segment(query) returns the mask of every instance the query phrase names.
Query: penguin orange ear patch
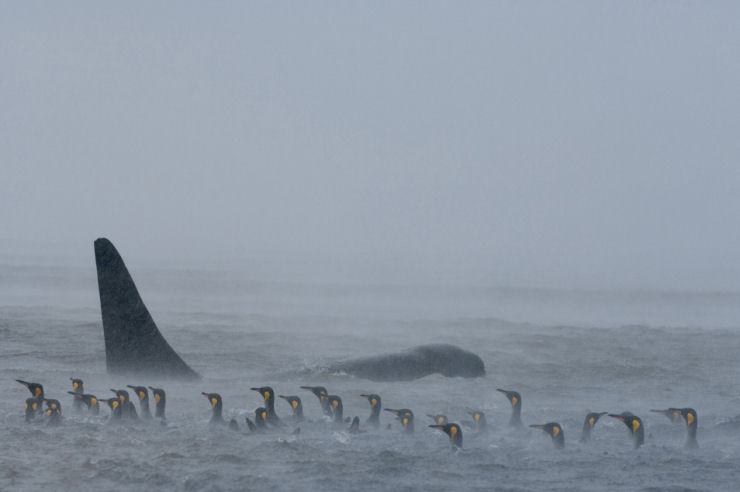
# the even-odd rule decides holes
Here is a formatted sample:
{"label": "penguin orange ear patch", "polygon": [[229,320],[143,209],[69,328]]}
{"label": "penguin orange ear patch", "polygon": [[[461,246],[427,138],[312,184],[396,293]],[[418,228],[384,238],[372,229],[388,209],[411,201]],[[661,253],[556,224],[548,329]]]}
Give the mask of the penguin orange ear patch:
{"label": "penguin orange ear patch", "polygon": [[554,426],[552,430],[553,434],[553,437],[557,437],[560,433],[561,431],[559,427],[558,426]]}
{"label": "penguin orange ear patch", "polygon": [[292,408],[295,409],[298,407],[298,403],[297,400],[292,400],[291,403]]}

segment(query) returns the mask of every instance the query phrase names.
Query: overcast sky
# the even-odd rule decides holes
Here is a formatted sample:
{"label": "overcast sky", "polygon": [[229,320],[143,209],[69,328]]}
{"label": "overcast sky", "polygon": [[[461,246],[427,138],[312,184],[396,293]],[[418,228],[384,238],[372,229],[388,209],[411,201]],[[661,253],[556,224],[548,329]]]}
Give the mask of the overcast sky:
{"label": "overcast sky", "polygon": [[451,278],[522,285],[738,289],[740,281],[740,2],[645,1],[583,2],[177,2],[1,2],[0,37],[0,253],[14,259],[50,245],[71,262],[92,264],[92,241],[107,235],[129,261],[197,266],[214,264],[282,269],[283,274],[314,269],[332,278],[377,279]]}

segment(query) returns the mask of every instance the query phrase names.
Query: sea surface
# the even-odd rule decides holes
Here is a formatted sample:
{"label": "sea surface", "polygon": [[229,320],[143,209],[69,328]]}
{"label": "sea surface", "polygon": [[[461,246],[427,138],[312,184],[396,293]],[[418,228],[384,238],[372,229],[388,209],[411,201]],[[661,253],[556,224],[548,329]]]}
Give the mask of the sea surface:
{"label": "sea surface", "polygon": [[[581,291],[449,285],[398,285],[272,281],[250,278],[248,272],[162,269],[128,265],[143,298],[165,338],[204,379],[196,382],[165,381],[140,376],[124,377],[107,375],[95,270],[91,267],[0,264],[0,490],[463,490],[676,490],[737,490],[740,486],[740,427],[732,419],[740,413],[738,342],[740,323],[740,294],[729,292]],[[452,343],[480,354],[486,365],[486,376],[472,380],[433,375],[411,382],[374,382],[322,369],[335,360],[399,350],[423,343]],[[112,426],[105,407],[98,418],[72,411],[70,377],[85,379],[86,391],[105,397],[128,384],[162,386],[167,390],[166,426],[148,420]],[[412,408],[416,417],[416,433],[403,434],[393,416],[383,412],[381,429],[352,435],[322,418],[318,400],[300,385],[322,385],[343,398],[345,416],[367,418],[370,408],[362,393],[379,393],[386,408]],[[301,396],[307,421],[279,431],[250,435],[243,420],[263,401],[250,387],[271,385],[278,394]],[[62,401],[64,421],[55,428],[42,422],[24,423],[23,403],[29,392],[15,378],[43,383],[47,396]],[[479,435],[464,426],[464,450],[454,453],[443,433],[429,428],[426,414],[445,413],[453,422],[468,422],[470,408],[486,412],[489,432]],[[632,412],[642,417],[646,430],[646,445],[635,451],[624,423],[605,417],[597,423],[591,443],[578,443],[587,411]],[[558,421],[565,431],[566,449],[555,450],[549,437],[537,429],[511,430],[507,426],[511,408],[498,387],[521,392],[525,425]],[[649,409],[688,406],[698,410],[700,449],[685,450],[686,429]],[[200,392],[219,392],[224,398],[224,417],[238,419],[241,432],[208,426],[212,408]],[[278,399],[277,412],[287,419],[290,405]]]}

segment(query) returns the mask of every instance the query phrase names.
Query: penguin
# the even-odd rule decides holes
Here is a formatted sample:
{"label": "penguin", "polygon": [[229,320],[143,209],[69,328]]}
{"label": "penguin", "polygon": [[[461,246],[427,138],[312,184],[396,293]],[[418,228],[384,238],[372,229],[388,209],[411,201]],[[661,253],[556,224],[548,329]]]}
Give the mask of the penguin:
{"label": "penguin", "polygon": [[698,417],[696,411],[692,408],[683,408],[679,410],[681,415],[684,419],[686,423],[688,434],[687,441],[685,446],[688,448],[699,448],[698,442],[696,437],[698,425]]}
{"label": "penguin", "polygon": [[238,424],[235,418],[232,418],[229,423],[228,426],[229,430],[232,431],[239,431],[240,429]]}
{"label": "penguin", "polygon": [[117,397],[101,400],[107,404],[111,410],[111,415],[110,420],[117,420],[115,421],[121,420],[122,416],[122,407],[120,399]]}
{"label": "penguin", "polygon": [[266,420],[269,424],[277,426],[281,424],[281,422],[275,411],[274,400],[274,392],[272,387],[266,386],[255,388],[257,387],[250,388],[259,393],[263,396],[265,408],[267,412],[267,416]]}
{"label": "penguin", "polygon": [[[44,389],[42,384],[31,382],[27,382],[22,380],[16,379],[17,382],[26,386],[31,393],[32,396],[40,401],[44,400]],[[39,405],[37,410],[39,413],[43,413],[43,409],[41,405]]]}
{"label": "penguin", "polygon": [[219,394],[215,393],[211,393],[201,392],[209,401],[212,407],[212,416],[210,420],[210,425],[225,425],[226,423],[222,416],[222,398]]}
{"label": "penguin", "polygon": [[164,420],[166,419],[165,415],[166,399],[166,394],[164,390],[160,388],[148,387],[152,392],[156,404],[155,411],[155,417]]}
{"label": "penguin", "polygon": [[351,434],[357,434],[362,432],[364,432],[360,430],[360,421],[359,417],[355,416],[352,421],[350,427],[349,427],[347,432]]}
{"label": "penguin", "polygon": [[128,391],[124,390],[116,390],[111,388],[110,390],[118,397],[121,403],[121,414],[123,418],[138,419],[138,415],[134,405],[130,400]]}
{"label": "penguin", "polygon": [[512,412],[509,423],[509,426],[517,428],[521,428],[523,426],[521,420],[521,404],[522,406],[521,396],[519,392],[500,389],[496,389],[505,395],[509,400],[512,406]]}
{"label": "penguin", "polygon": [[677,423],[681,422],[682,417],[681,410],[676,408],[670,408],[666,409],[651,409],[650,412],[658,413],[663,415],[667,418],[673,423]]}
{"label": "penguin", "polygon": [[629,428],[633,440],[635,449],[639,448],[644,442],[644,426],[640,418],[629,412],[624,412],[620,414],[608,414],[609,417],[615,418],[623,422]]}
{"label": "penguin", "polygon": [[[74,395],[79,393],[80,395],[84,393],[84,382],[80,379],[70,378],[73,388],[73,392],[67,392]],[[76,397],[73,397],[73,408],[77,413],[82,409],[84,402],[80,399]]]}
{"label": "penguin", "polygon": [[599,418],[608,413],[606,412],[591,412],[586,415],[583,426],[582,433],[580,438],[580,442],[586,442],[590,440],[591,431],[592,431]]}
{"label": "penguin", "polygon": [[325,415],[330,417],[333,416],[333,412],[329,405],[327,398],[328,392],[326,388],[322,386],[300,386],[300,388],[311,392],[319,399],[322,410]]}
{"label": "penguin", "polygon": [[452,447],[458,449],[462,448],[463,444],[463,436],[462,431],[459,425],[455,423],[448,423],[444,424],[437,424],[429,425],[430,428],[434,428],[440,430],[444,432],[448,435],[450,439],[450,443]]}
{"label": "penguin", "polygon": [[340,397],[336,395],[327,395],[327,400],[331,409],[333,413],[333,421],[336,423],[344,423],[343,410],[343,406],[342,401]]}
{"label": "penguin", "polygon": [[429,417],[434,421],[435,425],[439,425],[443,426],[447,424],[448,422],[448,418],[446,415],[440,414],[427,414],[428,418]]}
{"label": "penguin", "polygon": [[473,427],[476,432],[481,433],[487,431],[487,422],[486,417],[484,412],[478,411],[468,411],[469,415],[471,415],[473,419]]}
{"label": "penguin", "polygon": [[257,431],[261,431],[266,428],[267,420],[267,412],[266,408],[262,407],[258,407],[253,414],[255,429]]}
{"label": "penguin", "polygon": [[34,419],[35,415],[40,411],[38,409],[41,404],[40,400],[36,398],[30,397],[25,400],[25,421],[28,422]]}
{"label": "penguin", "polygon": [[49,418],[49,425],[58,425],[61,419],[62,412],[61,405],[59,401],[55,399],[46,399],[42,400],[47,404],[47,409],[44,414]]}
{"label": "penguin", "polygon": [[385,408],[384,410],[392,413],[396,415],[405,431],[409,433],[414,433],[414,416],[412,411],[408,409],[393,409]]}
{"label": "penguin", "polygon": [[554,422],[550,422],[542,425],[530,425],[530,427],[540,429],[547,433],[551,436],[553,444],[556,449],[561,449],[565,448],[564,433],[559,423]]}
{"label": "penguin", "polygon": [[94,415],[99,415],[99,402],[96,396],[91,394],[81,394],[70,391],[67,392],[73,396],[75,401],[79,401],[81,405],[82,404],[86,405],[88,412]]}
{"label": "penguin", "polygon": [[150,419],[152,418],[149,405],[149,397],[147,388],[144,386],[137,386],[127,385],[127,387],[133,390],[139,398],[141,415],[145,419]]}
{"label": "penguin", "polygon": [[288,402],[291,406],[293,412],[292,417],[295,422],[303,422],[304,418],[301,398],[297,396],[291,396],[277,395],[282,399]]}
{"label": "penguin", "polygon": [[366,425],[369,425],[377,428],[380,424],[379,419],[380,412],[382,407],[381,402],[381,397],[376,394],[362,394],[359,396],[366,398],[370,404],[371,408],[371,412],[370,415],[366,421]]}

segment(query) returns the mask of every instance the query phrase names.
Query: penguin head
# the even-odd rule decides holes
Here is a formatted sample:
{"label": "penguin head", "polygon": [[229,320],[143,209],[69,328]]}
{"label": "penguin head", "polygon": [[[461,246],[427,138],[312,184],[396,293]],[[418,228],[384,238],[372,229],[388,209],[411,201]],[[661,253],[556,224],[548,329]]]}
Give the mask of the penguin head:
{"label": "penguin head", "polygon": [[332,410],[336,411],[338,408],[342,408],[342,401],[340,397],[336,395],[327,395],[327,399],[329,404],[332,409]]}
{"label": "penguin head", "polygon": [[635,435],[642,426],[641,420],[630,412],[624,412],[620,414],[607,414],[611,417],[621,421],[629,428],[632,435]]}
{"label": "penguin head", "polygon": [[667,409],[651,409],[650,412],[658,413],[663,415],[673,422],[680,422],[682,415],[681,409],[675,408],[669,408]]}
{"label": "penguin head", "polygon": [[476,427],[482,426],[486,424],[486,417],[484,412],[478,411],[472,411],[472,410],[467,413],[472,416],[474,423]]}
{"label": "penguin head", "polygon": [[120,390],[110,389],[119,399],[122,404],[130,401],[128,391],[124,390]]}
{"label": "penguin head", "polygon": [[501,389],[496,389],[505,395],[510,402],[513,408],[519,408],[521,405],[521,397],[519,392]]}
{"label": "penguin head", "polygon": [[301,399],[297,396],[291,396],[277,395],[282,399],[283,399],[288,402],[291,406],[292,410],[295,412],[302,408],[302,404]]}
{"label": "penguin head", "polygon": [[456,446],[462,446],[462,432],[458,424],[454,423],[447,423],[445,424],[437,424],[429,425],[430,428],[434,428],[442,431],[449,436],[451,443]]}
{"label": "penguin head", "polygon": [[55,399],[45,399],[44,401],[47,405],[47,409],[45,413],[46,416],[61,416],[61,405],[59,401]]}
{"label": "penguin head", "polygon": [[427,416],[431,418],[435,423],[435,425],[442,426],[446,425],[448,423],[448,419],[446,415],[438,414],[427,414]]}
{"label": "penguin head", "polygon": [[36,398],[32,397],[25,400],[25,416],[26,420],[32,419],[35,414],[39,411],[40,401]]}
{"label": "penguin head", "polygon": [[412,428],[413,424],[414,416],[412,411],[408,409],[384,409],[394,414],[399,420],[404,428]]}
{"label": "penguin head", "polygon": [[135,392],[138,397],[140,402],[148,401],[148,392],[146,387],[142,386],[137,386],[127,385],[127,387],[131,389]]}
{"label": "penguin head", "polygon": [[362,394],[359,396],[366,398],[370,404],[372,409],[379,408],[381,404],[381,397],[376,394]]}
{"label": "penguin head", "polygon": [[589,428],[593,429],[596,423],[599,419],[602,416],[607,414],[607,412],[589,412],[586,417],[586,421],[589,427]]}
{"label": "penguin head", "polygon": [[160,405],[160,402],[164,402],[166,398],[166,394],[164,390],[160,388],[149,387],[150,391],[151,390],[156,403]]}
{"label": "penguin head", "polygon": [[322,401],[327,400],[328,392],[326,388],[322,386],[300,386],[300,388],[312,392],[316,396]]}
{"label": "penguin head", "polygon": [[554,439],[561,435],[562,435],[562,429],[559,424],[554,422],[550,422],[550,423],[538,425],[530,425],[530,427],[535,428],[542,430],[548,434]]}
{"label": "penguin head", "polygon": [[686,426],[690,428],[698,426],[697,412],[692,408],[683,408],[679,410],[682,417],[683,417],[686,423]]}
{"label": "penguin head", "polygon": [[72,382],[73,389],[75,392],[82,393],[84,392],[84,383],[81,379],[69,378]]}
{"label": "penguin head", "polygon": [[44,390],[42,385],[38,383],[22,381],[23,380],[15,380],[21,384],[22,384],[28,388],[34,398],[43,398]]}
{"label": "penguin head", "polygon": [[261,387],[256,387],[250,388],[259,393],[263,396],[265,404],[267,404],[274,401],[274,392],[272,388],[268,386]]}
{"label": "penguin head", "polygon": [[564,434],[562,428],[559,423],[553,422],[544,424],[540,425],[529,425],[533,428],[537,428],[542,430],[551,436],[553,443],[556,448],[564,448]]}
{"label": "penguin head", "polygon": [[222,407],[222,398],[220,394],[216,393],[211,393],[201,392],[208,400],[214,410],[220,410]]}
{"label": "penguin head", "polygon": [[266,408],[262,407],[258,407],[253,413],[253,417],[256,425],[261,427],[265,426],[267,418],[267,412]]}

